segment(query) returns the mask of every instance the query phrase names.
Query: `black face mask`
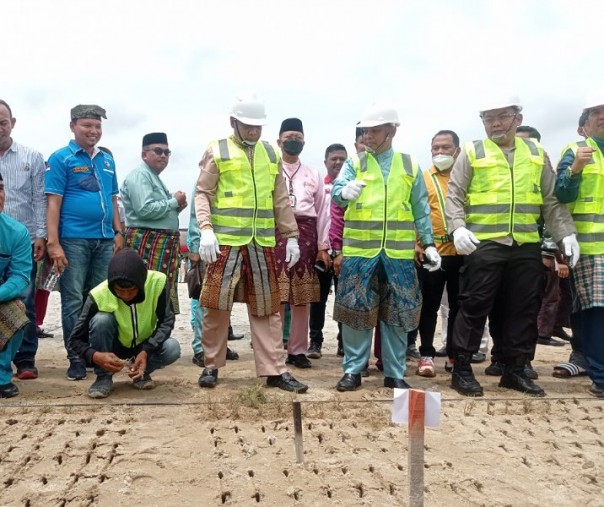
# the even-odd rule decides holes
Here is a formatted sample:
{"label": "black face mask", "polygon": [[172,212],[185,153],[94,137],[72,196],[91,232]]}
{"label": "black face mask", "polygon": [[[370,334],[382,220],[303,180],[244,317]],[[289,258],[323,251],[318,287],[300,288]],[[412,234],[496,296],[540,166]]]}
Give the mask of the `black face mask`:
{"label": "black face mask", "polygon": [[304,145],[304,141],[296,139],[287,139],[283,141],[283,150],[288,154],[294,156],[298,155],[302,152]]}

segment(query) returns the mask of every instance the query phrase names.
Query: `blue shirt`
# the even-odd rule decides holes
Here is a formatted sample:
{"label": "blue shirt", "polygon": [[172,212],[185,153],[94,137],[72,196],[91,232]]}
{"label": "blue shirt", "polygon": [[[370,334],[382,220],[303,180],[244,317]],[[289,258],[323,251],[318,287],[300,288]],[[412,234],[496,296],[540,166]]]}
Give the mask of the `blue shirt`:
{"label": "blue shirt", "polygon": [[5,302],[13,300],[20,296],[29,285],[32,266],[32,254],[29,230],[21,223],[3,213],[0,213],[0,302]]}
{"label": "blue shirt", "polygon": [[[424,180],[420,169],[414,181],[411,190],[410,202],[416,228],[423,245],[434,244],[432,228],[430,217],[430,207],[428,203],[428,195]],[[334,201],[342,207],[348,207],[348,201],[341,198],[341,191],[347,183],[356,179],[356,172],[353,161],[349,157],[346,161],[338,177],[334,183],[331,194]],[[385,182],[387,181],[394,152],[390,149],[378,154],[373,154],[379,165]]]}
{"label": "blue shirt", "polygon": [[[559,201],[563,203],[567,203],[574,202],[578,198],[579,190],[582,178],[582,172],[571,176],[569,169],[575,160],[575,156],[571,148],[565,150],[557,168],[557,172],[555,190],[555,194]],[[604,152],[604,139],[594,137],[590,138],[595,141],[601,151]]]}
{"label": "blue shirt", "polygon": [[110,155],[95,148],[93,157],[71,140],[67,146],[58,150],[50,156],[45,176],[45,193],[63,196],[60,213],[59,228],[59,238],[110,239],[114,238],[113,225],[113,196],[118,194],[118,185],[114,160]]}

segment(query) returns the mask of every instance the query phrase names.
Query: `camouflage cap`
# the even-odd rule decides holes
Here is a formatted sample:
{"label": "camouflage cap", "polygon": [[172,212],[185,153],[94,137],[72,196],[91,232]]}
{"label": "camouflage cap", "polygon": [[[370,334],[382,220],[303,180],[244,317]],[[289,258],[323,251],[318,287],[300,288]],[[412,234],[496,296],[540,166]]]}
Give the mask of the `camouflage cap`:
{"label": "camouflage cap", "polygon": [[101,118],[107,118],[105,109],[97,105],[78,105],[71,109],[71,120],[80,119],[86,119],[84,118],[92,119],[101,120]]}

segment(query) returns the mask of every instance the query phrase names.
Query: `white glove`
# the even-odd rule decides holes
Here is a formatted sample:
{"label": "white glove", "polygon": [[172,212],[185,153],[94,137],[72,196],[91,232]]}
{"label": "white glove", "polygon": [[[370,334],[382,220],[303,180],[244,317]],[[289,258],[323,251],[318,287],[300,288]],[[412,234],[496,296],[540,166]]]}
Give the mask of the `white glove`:
{"label": "white glove", "polygon": [[464,255],[468,255],[476,250],[476,244],[479,244],[480,242],[471,231],[464,227],[460,227],[453,232],[454,244],[456,249],[459,254]]}
{"label": "white glove", "polygon": [[285,261],[290,269],[299,261],[300,257],[300,251],[297,238],[288,238],[286,248],[286,256]]}
{"label": "white glove", "polygon": [[343,187],[341,194],[342,199],[349,200],[354,200],[358,199],[362,190],[366,185],[366,183],[360,180],[352,180]]}
{"label": "white glove", "polygon": [[580,247],[577,241],[575,233],[565,237],[562,240],[564,248],[564,253],[570,260],[570,267],[573,268],[576,264],[579,258],[580,254]]}
{"label": "white glove", "polygon": [[201,231],[199,253],[202,261],[206,263],[212,263],[216,261],[217,257],[220,253],[219,244],[217,239],[212,229],[202,229]]}
{"label": "white glove", "polygon": [[436,271],[440,269],[441,265],[441,258],[434,246],[428,246],[425,251],[424,254],[429,263],[422,266],[430,272]]}

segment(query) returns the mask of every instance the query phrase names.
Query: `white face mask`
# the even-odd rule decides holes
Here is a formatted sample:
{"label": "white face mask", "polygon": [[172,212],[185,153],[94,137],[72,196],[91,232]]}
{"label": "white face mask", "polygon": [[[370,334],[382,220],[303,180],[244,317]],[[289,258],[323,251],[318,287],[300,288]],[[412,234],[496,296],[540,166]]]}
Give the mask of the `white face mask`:
{"label": "white face mask", "polygon": [[449,155],[441,154],[432,157],[433,165],[440,171],[446,170],[452,167],[455,160],[453,156]]}

